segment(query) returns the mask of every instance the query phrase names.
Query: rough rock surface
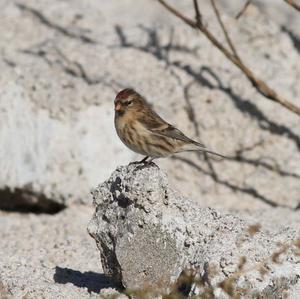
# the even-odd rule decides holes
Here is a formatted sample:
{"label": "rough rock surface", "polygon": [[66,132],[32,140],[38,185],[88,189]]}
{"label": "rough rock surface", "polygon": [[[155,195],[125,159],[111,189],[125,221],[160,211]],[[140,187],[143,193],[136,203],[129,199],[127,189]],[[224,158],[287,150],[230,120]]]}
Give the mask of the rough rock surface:
{"label": "rough rock surface", "polygon": [[[287,227],[270,230],[262,230],[251,235],[250,223],[242,220],[235,216],[221,213],[211,208],[203,208],[198,204],[182,196],[170,187],[166,175],[154,164],[141,168],[140,165],[132,164],[128,166],[119,167],[112,174],[110,178],[93,191],[95,213],[87,229],[95,240],[100,251],[103,269],[105,273],[112,276],[116,284],[131,290],[142,288],[160,288],[165,291],[170,286],[175,283],[184,269],[199,269],[199,273],[205,270],[206,265],[213,267],[215,274],[210,277],[208,273],[206,278],[214,288],[215,296],[222,298],[218,284],[236,270],[241,257],[246,257],[245,270],[257,263],[257,268],[250,270],[240,277],[237,282],[238,287],[248,289],[246,297],[255,294],[264,294],[268,296],[281,296],[285,290],[289,292],[299,285],[300,270],[299,259],[294,253],[295,248],[290,249],[280,257],[282,264],[274,264],[271,260],[271,255],[280,249],[278,243],[289,244],[300,235],[300,230]],[[268,264],[268,273],[262,278],[259,272],[259,262]]]}
{"label": "rough rock surface", "polygon": [[[193,154],[182,155],[157,162],[168,171],[172,182],[184,193],[206,205],[220,208],[257,209],[280,205],[295,208],[299,203],[300,183],[300,136],[299,119],[278,105],[262,98],[240,72],[231,64],[202,36],[188,28],[166,12],[154,1],[93,1],[84,4],[80,1],[0,0],[0,23],[0,86],[0,158],[3,166],[0,173],[0,190],[8,191],[6,196],[15,197],[21,191],[20,199],[27,203],[50,201],[63,205],[85,201],[90,188],[106,178],[116,166],[134,160],[137,156],[122,145],[114,131],[112,102],[117,91],[126,86],[132,86],[149,98],[159,112],[189,135],[205,143],[210,147],[231,157],[228,161],[207,161]],[[254,6],[238,21],[231,17],[240,6],[224,5],[230,9],[230,15],[222,16],[238,49],[245,61],[255,72],[286,97],[296,102],[300,96],[299,44],[296,36],[283,29]],[[219,37],[221,33],[207,6],[207,1],[202,1],[205,20]],[[190,15],[191,2],[171,1]],[[277,2],[277,6],[291,10],[283,1]]]}

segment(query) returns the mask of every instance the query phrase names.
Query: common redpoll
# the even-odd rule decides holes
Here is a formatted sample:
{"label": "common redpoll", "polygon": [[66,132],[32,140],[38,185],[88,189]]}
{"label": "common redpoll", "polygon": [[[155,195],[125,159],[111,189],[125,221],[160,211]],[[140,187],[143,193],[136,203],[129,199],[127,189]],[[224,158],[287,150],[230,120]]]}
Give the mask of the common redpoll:
{"label": "common redpoll", "polygon": [[188,151],[201,151],[222,157],[224,156],[209,150],[202,144],[187,137],[179,130],[165,121],[156,113],[142,96],[132,89],[127,88],[119,92],[115,99],[115,127],[118,135],[123,143],[129,148],[135,152],[140,154],[146,156],[141,162],[145,162],[150,156],[152,162],[153,158],[166,157],[176,153]]}

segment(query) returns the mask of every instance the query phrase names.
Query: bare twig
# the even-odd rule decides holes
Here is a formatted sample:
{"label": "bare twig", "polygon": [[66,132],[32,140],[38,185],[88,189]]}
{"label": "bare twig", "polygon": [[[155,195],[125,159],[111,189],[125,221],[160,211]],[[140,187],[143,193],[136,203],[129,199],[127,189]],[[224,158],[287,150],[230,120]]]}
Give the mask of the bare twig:
{"label": "bare twig", "polygon": [[254,74],[245,64],[229,51],[223,45],[203,24],[196,21],[184,15],[172,6],[167,3],[163,0],[158,0],[166,9],[180,19],[185,23],[191,27],[200,31],[209,39],[211,43],[221,51],[226,57],[242,71],[246,76],[259,93],[265,97],[281,105],[292,112],[300,116],[300,107],[287,100],[270,87],[263,81]]}
{"label": "bare twig", "polygon": [[202,25],[202,16],[200,12],[197,0],[193,0],[194,4],[194,6],[196,14],[195,19],[196,17],[197,23],[198,25]]}
{"label": "bare twig", "polygon": [[300,5],[294,2],[296,1],[292,0],[284,0],[284,1],[298,11],[300,11]]}
{"label": "bare twig", "polygon": [[227,42],[229,46],[232,51],[232,52],[237,59],[240,60],[240,59],[235,48],[235,47],[232,42],[228,32],[223,22],[218,8],[216,4],[215,0],[211,0],[211,4],[213,8],[215,14],[217,18],[219,24],[223,32]]}
{"label": "bare twig", "polygon": [[236,15],[235,19],[237,19],[237,20],[244,14],[248,7],[251,3],[253,0],[250,0],[246,1],[244,5],[237,15]]}

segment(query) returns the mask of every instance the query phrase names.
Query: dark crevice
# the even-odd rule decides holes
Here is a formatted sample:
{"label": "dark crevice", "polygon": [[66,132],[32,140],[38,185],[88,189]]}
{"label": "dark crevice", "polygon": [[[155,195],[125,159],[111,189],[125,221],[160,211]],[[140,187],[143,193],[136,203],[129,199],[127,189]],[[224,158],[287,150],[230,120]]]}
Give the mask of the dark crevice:
{"label": "dark crevice", "polygon": [[[177,298],[183,298],[181,299],[188,298],[195,280],[195,274],[189,273],[189,271],[185,270],[183,271],[182,271],[177,280],[175,284],[175,292],[171,292],[170,296],[174,295],[174,297]],[[179,296],[178,297],[175,297],[175,296]]]}
{"label": "dark crevice", "polygon": [[55,214],[63,210],[66,206],[51,199],[46,197],[44,194],[34,192],[34,191],[18,188],[12,190],[7,187],[7,188],[0,190],[0,210],[11,212],[28,213],[43,214],[41,213],[48,214]]}
{"label": "dark crevice", "polygon": [[122,193],[117,197],[117,201],[118,205],[119,206],[125,209],[131,205],[132,203],[132,201],[127,197],[123,194]]}

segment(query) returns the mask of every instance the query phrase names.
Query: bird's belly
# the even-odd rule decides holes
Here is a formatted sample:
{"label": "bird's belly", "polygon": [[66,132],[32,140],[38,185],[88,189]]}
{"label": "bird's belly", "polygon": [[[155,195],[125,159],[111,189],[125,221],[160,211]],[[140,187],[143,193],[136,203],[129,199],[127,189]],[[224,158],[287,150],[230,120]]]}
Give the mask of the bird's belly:
{"label": "bird's belly", "polygon": [[126,125],[123,127],[119,127],[117,130],[118,135],[123,143],[131,150],[142,155],[153,157],[164,157],[172,154],[170,146],[169,147],[162,143],[161,138],[156,136],[147,130],[142,127],[139,127]]}
{"label": "bird's belly", "polygon": [[116,126],[116,130],[118,135],[121,140],[128,148],[137,153],[143,155],[148,155],[147,152],[144,151],[141,145],[141,136],[139,136],[135,130],[127,125],[123,125],[125,126]]}
{"label": "bird's belly", "polygon": [[122,137],[120,137],[121,141],[130,149],[135,152],[142,155],[148,155],[148,153],[144,151],[140,145],[138,143],[131,140],[128,140],[128,138]]}

